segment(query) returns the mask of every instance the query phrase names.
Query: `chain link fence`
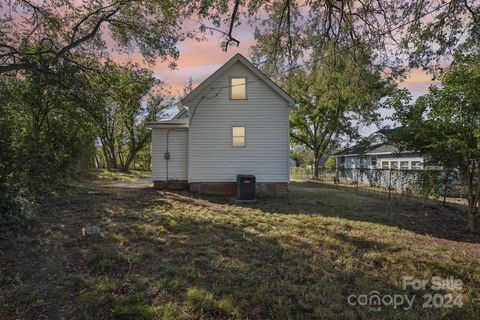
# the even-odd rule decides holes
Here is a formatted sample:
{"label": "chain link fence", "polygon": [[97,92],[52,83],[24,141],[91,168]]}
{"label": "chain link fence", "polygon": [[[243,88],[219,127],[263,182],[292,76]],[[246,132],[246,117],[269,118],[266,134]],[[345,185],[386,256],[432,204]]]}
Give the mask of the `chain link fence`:
{"label": "chain link fence", "polygon": [[[322,168],[319,172],[319,176],[316,180],[325,183],[330,183],[354,185],[356,187],[366,187],[378,189],[389,194],[393,192],[408,196],[437,197],[448,197],[463,198],[465,194],[465,180],[458,170],[426,169],[422,170],[382,169],[341,169],[335,170]],[[313,170],[309,168],[292,167],[290,171],[290,176],[292,180],[309,180],[313,179]]]}

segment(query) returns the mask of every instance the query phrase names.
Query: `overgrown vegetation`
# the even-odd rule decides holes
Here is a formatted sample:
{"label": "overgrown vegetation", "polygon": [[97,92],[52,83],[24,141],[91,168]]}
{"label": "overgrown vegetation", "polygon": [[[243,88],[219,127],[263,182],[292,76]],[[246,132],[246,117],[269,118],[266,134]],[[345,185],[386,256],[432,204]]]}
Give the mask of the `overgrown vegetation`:
{"label": "overgrown vegetation", "polygon": [[390,100],[389,104],[395,109],[395,119],[405,126],[405,130],[397,130],[393,140],[405,150],[418,150],[429,155],[429,164],[442,166],[447,169],[455,168],[460,170],[465,176],[470,219],[468,225],[468,230],[472,232],[478,232],[478,221],[480,201],[480,92],[480,53],[465,55],[455,54],[455,60],[452,66],[446,70],[442,77],[442,89],[432,85],[428,93],[412,103],[410,93],[402,92]]}
{"label": "overgrown vegetation", "polygon": [[[193,197],[189,194],[161,192],[150,189],[118,189],[99,186],[105,184],[104,180],[98,183],[77,186],[58,193],[45,209],[45,214],[37,224],[1,241],[0,284],[1,318],[34,318],[105,319],[118,318],[141,319],[270,319],[274,318],[331,319],[439,318],[472,319],[480,312],[478,302],[480,238],[462,231],[467,215],[457,208],[444,208],[437,202],[393,201],[388,203],[372,194],[313,183],[295,183],[291,185],[291,197],[283,200],[263,200],[247,205],[232,204],[216,198],[202,199]],[[400,281],[404,275],[429,280],[432,276],[453,277],[463,280],[464,288],[454,295],[462,294],[464,307],[448,309],[424,309],[420,300],[425,292],[417,293],[417,301],[411,310],[384,308],[380,311],[370,310],[366,307],[349,305],[346,298],[351,294],[369,293],[375,289],[382,294],[413,294],[417,292],[402,290]],[[88,223],[101,227],[101,235],[83,237],[80,229]]]}

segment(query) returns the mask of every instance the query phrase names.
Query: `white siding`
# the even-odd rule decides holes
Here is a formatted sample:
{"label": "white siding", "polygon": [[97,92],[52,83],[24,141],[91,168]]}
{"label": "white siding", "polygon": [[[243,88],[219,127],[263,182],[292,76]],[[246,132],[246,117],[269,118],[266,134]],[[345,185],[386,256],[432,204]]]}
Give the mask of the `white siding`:
{"label": "white siding", "polygon": [[166,151],[167,132],[170,131],[168,141],[168,150],[170,154],[170,159],[168,162],[168,180],[188,180],[188,129],[152,129],[152,162],[153,180],[167,180],[166,161],[164,158],[164,154]]}
{"label": "white siding", "polygon": [[[190,104],[189,165],[189,182],[222,182],[235,181],[237,174],[252,174],[256,176],[258,182],[289,182],[289,133],[288,120],[289,112],[288,103],[261,80],[260,80],[241,63],[237,62],[202,93],[204,98],[199,97]],[[247,100],[230,100],[230,92],[229,87],[230,77],[247,77]],[[232,130],[233,126],[246,127],[246,146],[239,148],[232,147]]]}

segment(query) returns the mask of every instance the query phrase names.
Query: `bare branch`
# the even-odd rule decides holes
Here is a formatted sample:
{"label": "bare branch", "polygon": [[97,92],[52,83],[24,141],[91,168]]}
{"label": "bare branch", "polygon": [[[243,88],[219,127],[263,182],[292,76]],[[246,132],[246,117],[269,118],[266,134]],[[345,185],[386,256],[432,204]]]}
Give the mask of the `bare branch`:
{"label": "bare branch", "polygon": [[231,18],[230,23],[229,31],[227,35],[229,37],[228,38],[225,45],[224,51],[228,51],[228,47],[231,42],[235,42],[237,45],[238,48],[240,41],[236,39],[232,36],[233,29],[235,22],[236,17],[240,2],[240,0],[236,0],[235,3]]}

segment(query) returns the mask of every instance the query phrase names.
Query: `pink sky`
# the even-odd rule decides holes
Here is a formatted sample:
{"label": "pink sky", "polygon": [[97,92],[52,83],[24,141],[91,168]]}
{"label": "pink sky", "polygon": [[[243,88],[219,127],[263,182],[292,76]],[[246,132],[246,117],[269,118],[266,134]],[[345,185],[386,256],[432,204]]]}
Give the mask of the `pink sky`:
{"label": "pink sky", "polygon": [[[253,35],[253,26],[250,30],[248,26],[242,25],[236,32],[234,36],[241,41],[239,47],[233,45],[228,48],[228,52],[226,52],[220,47],[221,39],[221,35],[215,33],[206,36],[206,40],[202,41],[198,41],[189,39],[179,44],[180,56],[177,62],[177,68],[173,70],[168,67],[168,63],[158,62],[150,67],[153,71],[156,77],[164,81],[166,87],[170,88],[172,94],[176,96],[182,96],[184,87],[188,84],[189,79],[193,79],[194,87],[204,80],[234,55],[239,52],[250,59],[250,48],[255,42]],[[405,81],[398,83],[399,88],[407,88],[415,98],[426,93],[430,85],[439,83],[431,81],[431,76],[422,70],[416,69],[411,70]],[[130,55],[115,55],[115,61],[124,62],[129,59],[135,62],[142,63],[143,60],[139,54],[134,54]],[[362,127],[360,131],[362,135],[367,135],[379,129],[374,125]],[[380,110],[381,114],[387,117],[392,114],[392,110]],[[392,125],[392,121],[384,120],[381,125]]]}
{"label": "pink sky", "polygon": [[[239,52],[249,58],[250,47],[255,43],[253,37],[243,33],[238,37],[241,42],[239,48],[234,45],[229,47],[228,52],[224,52],[220,45],[220,38],[215,36],[208,36],[206,41],[197,41],[189,39],[179,44],[180,56],[177,62],[177,68],[173,70],[168,67],[168,63],[164,62],[158,62],[149,68],[153,70],[156,77],[164,81],[166,86],[171,87],[173,95],[181,95],[184,87],[188,84],[189,79],[192,78],[195,86],[206,78],[234,55]],[[422,70],[415,69],[411,71],[407,79],[403,82],[399,83],[399,87],[405,87],[410,90],[413,95],[418,96],[425,93],[430,85],[436,83],[431,80],[431,76]],[[142,64],[143,60],[139,54],[132,54],[130,55],[116,55],[115,60],[122,62],[129,60]]]}

